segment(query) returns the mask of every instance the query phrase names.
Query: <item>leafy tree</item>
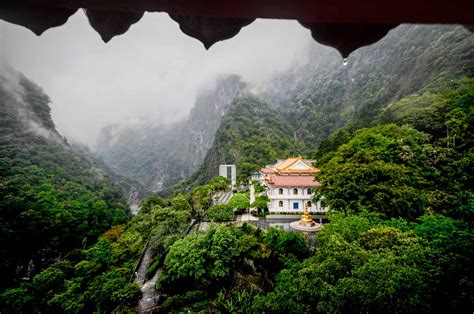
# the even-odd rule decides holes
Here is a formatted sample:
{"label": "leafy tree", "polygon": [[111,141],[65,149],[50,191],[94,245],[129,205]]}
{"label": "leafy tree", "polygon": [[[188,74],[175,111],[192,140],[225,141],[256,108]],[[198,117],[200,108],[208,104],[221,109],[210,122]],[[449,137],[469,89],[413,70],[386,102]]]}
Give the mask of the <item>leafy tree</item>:
{"label": "leafy tree", "polygon": [[[209,282],[225,277],[229,274],[235,261],[235,257],[239,255],[240,251],[237,239],[230,229],[222,226],[213,229],[203,234],[190,235],[184,239],[177,241],[170,249],[165,261],[166,275],[161,282],[171,281],[171,283],[179,281],[183,282],[188,281],[192,285],[202,285],[207,286]],[[176,284],[177,288],[180,285]]]}
{"label": "leafy tree", "polygon": [[251,177],[251,174],[258,171],[258,170],[262,167],[258,165],[253,163],[243,162],[245,163],[241,163],[239,167],[239,177],[244,180],[246,180]]}
{"label": "leafy tree", "polygon": [[[314,256],[283,271],[278,275],[275,290],[267,295],[258,297],[255,306],[255,310],[299,312],[338,312],[383,311],[394,312],[428,308],[425,298],[426,287],[431,281],[431,275],[422,260],[430,257],[430,252],[423,247],[420,240],[412,235],[394,228],[381,226],[370,218],[334,216],[334,220],[317,236],[321,247]],[[337,231],[348,227],[353,225],[352,229],[357,230],[356,235],[352,232],[341,234]]]}
{"label": "leafy tree", "polygon": [[207,214],[208,218],[212,221],[224,221],[231,220],[234,216],[232,208],[231,208],[227,205],[213,205],[208,209]]}
{"label": "leafy tree", "polygon": [[241,228],[227,227],[222,225],[214,226],[202,233],[193,234],[175,243],[170,249],[165,261],[164,271],[160,277],[158,287],[161,293],[170,296],[163,302],[164,310],[176,310],[191,309],[196,311],[215,308],[220,309],[224,308],[243,311],[250,310],[249,305],[261,287],[266,287],[271,277],[285,266],[300,261],[309,255],[309,251],[305,241],[299,234],[273,229],[263,232],[245,223]]}
{"label": "leafy tree", "polygon": [[217,176],[209,181],[208,184],[214,186],[214,189],[219,190],[226,190],[228,187],[230,183],[230,181],[228,178],[221,176]]}
{"label": "leafy tree", "polygon": [[157,206],[162,207],[167,207],[168,205],[168,203],[160,197],[157,195],[153,195],[148,197],[140,203],[140,210],[146,212],[150,211],[153,207]]}
{"label": "leafy tree", "polygon": [[256,200],[250,205],[252,208],[256,208],[259,212],[264,212],[268,211],[268,204],[269,200],[267,196],[258,196],[254,199]]}
{"label": "leafy tree", "polygon": [[174,210],[181,210],[188,211],[192,208],[191,207],[185,196],[183,194],[179,194],[175,196],[170,200],[171,206]]}
{"label": "leafy tree", "polygon": [[248,198],[245,194],[239,193],[237,193],[232,196],[227,205],[232,209],[234,210],[241,211],[248,209],[250,207],[250,203]]}
{"label": "leafy tree", "polygon": [[326,164],[316,176],[318,180],[322,183],[322,187],[316,191],[318,196],[324,198],[324,202],[335,210],[347,212],[358,212],[365,210],[381,213],[388,217],[401,217],[414,218],[421,215],[428,208],[428,184],[424,176],[427,172],[434,171],[429,161],[428,155],[433,149],[428,143],[429,137],[425,134],[408,127],[400,127],[393,125],[383,125],[359,131],[347,144],[340,146],[333,158]]}
{"label": "leafy tree", "polygon": [[465,312],[473,308],[474,304],[472,297],[472,288],[474,284],[474,279],[472,275],[474,271],[473,267],[474,263],[474,231],[468,222],[454,219],[439,215],[427,215],[419,218],[416,224],[412,224],[413,232],[427,241],[433,252],[433,259],[432,264],[438,267],[437,279],[431,288],[434,290],[434,301],[433,308],[443,311]]}

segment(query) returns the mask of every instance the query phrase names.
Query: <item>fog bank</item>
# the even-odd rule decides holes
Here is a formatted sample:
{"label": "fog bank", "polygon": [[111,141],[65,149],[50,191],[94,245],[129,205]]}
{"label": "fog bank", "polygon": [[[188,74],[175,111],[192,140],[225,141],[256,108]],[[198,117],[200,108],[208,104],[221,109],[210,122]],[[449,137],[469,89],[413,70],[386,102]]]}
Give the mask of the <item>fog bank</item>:
{"label": "fog bank", "polygon": [[213,82],[217,76],[230,73],[238,74],[251,83],[257,84],[267,79],[276,71],[282,71],[299,58],[299,54],[312,40],[309,32],[295,21],[259,20],[244,28],[235,38],[214,44],[207,52],[200,42],[182,33],[176,23],[163,13],[147,14],[124,35],[116,37],[106,44],[101,41],[99,35],[91,29],[83,12],[79,10],[64,26],[48,30],[40,38],[23,27],[0,21],[0,57],[40,85],[52,99],[52,115],[60,133],[67,137],[93,146],[98,133],[103,126],[113,123],[147,119],[168,123],[186,117],[193,104],[197,91]]}

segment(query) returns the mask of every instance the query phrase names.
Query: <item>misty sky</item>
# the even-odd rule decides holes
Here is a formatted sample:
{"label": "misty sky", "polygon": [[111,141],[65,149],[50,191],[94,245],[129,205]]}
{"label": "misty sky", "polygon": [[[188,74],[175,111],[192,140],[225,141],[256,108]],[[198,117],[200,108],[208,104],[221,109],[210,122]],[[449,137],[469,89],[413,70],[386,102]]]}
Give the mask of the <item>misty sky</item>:
{"label": "misty sky", "polygon": [[219,74],[238,73],[253,84],[269,78],[276,71],[282,71],[298,58],[304,47],[312,42],[310,32],[294,21],[270,20],[258,20],[246,27],[235,37],[229,40],[217,43],[207,51],[200,42],[182,33],[176,23],[163,13],[148,13],[124,35],[116,37],[106,44],[102,42],[98,34],[89,26],[84,13],[80,10],[63,26],[48,30],[39,38],[26,28],[0,21],[0,57],[40,85],[51,98],[53,118],[60,132],[69,138],[81,141],[93,146],[100,128],[111,123],[146,119],[173,121],[185,117],[192,106],[198,89],[210,85]]}

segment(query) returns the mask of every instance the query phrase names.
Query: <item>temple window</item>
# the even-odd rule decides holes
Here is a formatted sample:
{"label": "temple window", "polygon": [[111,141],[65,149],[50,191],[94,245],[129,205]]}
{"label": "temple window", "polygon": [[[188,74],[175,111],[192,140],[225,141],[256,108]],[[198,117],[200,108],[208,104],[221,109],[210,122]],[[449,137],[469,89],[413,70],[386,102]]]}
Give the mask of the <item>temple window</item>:
{"label": "temple window", "polygon": [[283,201],[279,201],[279,207],[283,207]]}
{"label": "temple window", "polygon": [[278,192],[281,196],[283,194],[283,190],[281,187],[278,191]]}
{"label": "temple window", "polygon": [[308,201],[307,203],[307,207],[311,207],[312,205],[311,201]]}
{"label": "temple window", "polygon": [[298,189],[294,189],[293,192],[294,195],[297,195],[298,193]]}

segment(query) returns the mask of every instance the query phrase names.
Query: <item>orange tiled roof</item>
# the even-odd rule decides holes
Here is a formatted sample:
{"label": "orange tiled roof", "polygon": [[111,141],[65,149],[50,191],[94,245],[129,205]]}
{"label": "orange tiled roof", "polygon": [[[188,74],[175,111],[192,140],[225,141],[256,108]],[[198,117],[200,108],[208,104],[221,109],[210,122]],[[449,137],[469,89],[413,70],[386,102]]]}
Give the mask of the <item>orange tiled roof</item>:
{"label": "orange tiled roof", "polygon": [[[274,166],[278,172],[283,173],[298,173],[313,174],[319,171],[318,169],[314,167],[309,163],[304,160],[300,157],[291,157],[279,163]],[[289,169],[298,162],[301,162],[305,164],[309,169]]]}

